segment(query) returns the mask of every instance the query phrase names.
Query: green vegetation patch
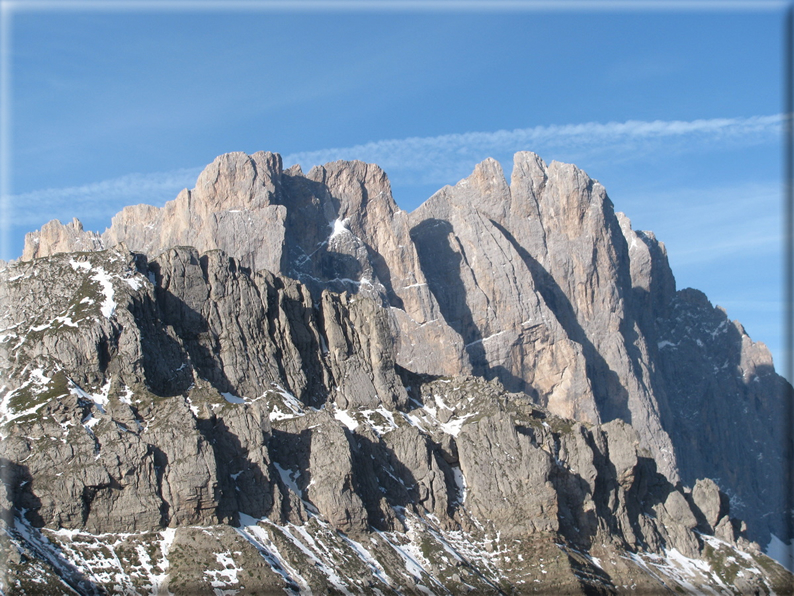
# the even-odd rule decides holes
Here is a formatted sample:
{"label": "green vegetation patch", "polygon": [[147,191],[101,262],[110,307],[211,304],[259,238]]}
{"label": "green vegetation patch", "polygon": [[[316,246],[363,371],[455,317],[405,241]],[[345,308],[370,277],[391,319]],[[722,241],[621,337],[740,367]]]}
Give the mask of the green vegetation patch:
{"label": "green vegetation patch", "polygon": [[573,420],[551,416],[549,418],[548,423],[551,428],[553,432],[560,434],[570,434],[577,423]]}
{"label": "green vegetation patch", "polygon": [[736,558],[731,556],[722,549],[717,550],[707,543],[703,551],[703,556],[709,564],[714,572],[728,584],[733,585],[737,577],[738,573],[742,570],[742,566],[737,562]]}
{"label": "green vegetation patch", "polygon": [[774,560],[762,553],[757,555],[752,555],[755,562],[764,571],[771,582],[771,588],[775,594],[789,594],[794,583],[794,575],[788,571]]}
{"label": "green vegetation patch", "polygon": [[[54,399],[68,395],[69,391],[68,381],[65,375],[59,371],[45,384],[36,383],[34,379],[26,385],[14,391],[12,397],[8,400],[8,405],[10,409],[17,413],[32,409],[36,406],[40,406]],[[36,418],[38,410],[23,417],[16,418],[20,421]]]}

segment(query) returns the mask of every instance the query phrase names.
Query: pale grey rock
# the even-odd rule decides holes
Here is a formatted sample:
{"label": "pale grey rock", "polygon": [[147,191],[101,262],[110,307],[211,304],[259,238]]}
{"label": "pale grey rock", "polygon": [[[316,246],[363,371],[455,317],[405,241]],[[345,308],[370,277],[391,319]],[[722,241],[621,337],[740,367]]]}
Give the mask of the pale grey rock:
{"label": "pale grey rock", "polygon": [[619,485],[626,488],[630,487],[635,479],[635,470],[638,463],[638,457],[637,450],[639,446],[639,439],[638,434],[634,428],[620,421],[612,421],[602,427],[607,439],[607,447],[609,458],[615,469],[615,475]]}
{"label": "pale grey rock", "polygon": [[387,313],[366,299],[351,299],[344,295],[324,294],[320,310],[315,309],[308,288],[291,280],[275,277],[266,272],[252,275],[218,251],[200,256],[194,249],[171,249],[151,264],[157,275],[164,318],[184,343],[191,365],[201,377],[211,381],[219,390],[253,398],[263,394],[274,383],[281,385],[307,404],[320,404],[329,390],[340,389],[343,400],[352,400],[356,405],[386,403],[391,407],[405,402],[406,395],[394,372],[394,356]]}
{"label": "pale grey rock", "polygon": [[775,373],[771,357],[765,345],[751,340],[740,324],[729,319],[723,309],[711,305],[705,295],[696,290],[685,289],[678,292],[670,305],[670,316],[658,323],[657,382],[664,387],[671,412],[682,412],[663,419],[678,454],[681,477],[691,487],[700,479],[712,477],[723,492],[732,494],[731,510],[733,514],[747,521],[751,537],[761,543],[768,543],[771,527],[781,531],[785,497],[780,483],[775,481],[784,465],[779,445],[784,444],[788,431],[785,425],[784,402],[778,397],[785,394],[785,381]]}
{"label": "pale grey rock", "polygon": [[84,230],[82,224],[77,218],[73,218],[72,222],[63,225],[59,220],[52,220],[43,226],[40,230],[27,233],[25,237],[25,242],[21,260],[28,260],[52,255],[57,253],[90,251],[103,250],[106,246],[100,235],[95,232]]}
{"label": "pale grey rock", "polygon": [[407,400],[405,389],[395,374],[395,357],[387,312],[371,300],[349,299],[343,294],[337,298],[325,292],[322,299],[323,319],[327,323],[325,327],[329,359],[333,377],[338,380],[335,388],[339,395],[336,401],[341,408],[364,406],[376,407],[383,402],[390,409],[404,406]]}
{"label": "pale grey rock", "polygon": [[402,471],[397,471],[414,505],[422,510],[430,512],[443,521],[448,518],[450,511],[450,489],[451,473],[439,450],[432,440],[413,426],[403,426],[388,434],[384,440]]}
{"label": "pale grey rock", "polygon": [[160,472],[162,497],[165,504],[163,513],[169,525],[202,525],[213,523],[220,496],[218,481],[219,474],[212,446],[195,425],[195,419],[185,399],[173,398],[165,402],[149,415],[154,419],[142,433],[142,438],[148,442],[157,444],[154,451],[155,463]]}
{"label": "pale grey rock", "polygon": [[464,341],[463,349],[473,373],[490,378],[498,378],[511,390],[527,392],[537,397],[539,403],[562,415],[598,423],[600,418],[594,402],[586,397],[591,391],[581,347],[571,341],[543,299],[529,270],[528,260],[502,227],[504,220],[497,220],[510,202],[510,192],[499,165],[491,159],[477,167],[472,175],[455,186],[443,188],[412,214],[411,236],[419,255],[419,263],[446,322]]}
{"label": "pale grey rock", "polygon": [[506,416],[497,414],[469,424],[461,432],[456,441],[460,460],[460,467],[466,479],[470,492],[465,501],[466,510],[477,519],[486,520],[493,528],[503,532],[506,538],[537,532],[553,532],[559,529],[557,514],[557,495],[551,480],[553,460],[548,452],[532,444],[530,437],[518,431]]}
{"label": "pale grey rock", "polygon": [[631,282],[635,305],[635,316],[639,317],[643,325],[643,331],[646,335],[653,333],[653,319],[668,316],[671,303],[676,291],[675,279],[669,266],[665,244],[657,240],[653,232],[632,230],[630,219],[623,213],[615,213],[621,229],[627,243],[630,262]]}
{"label": "pale grey rock", "polygon": [[[218,251],[200,255],[193,249],[176,248],[150,263],[119,250],[82,255],[64,254],[19,264],[0,286],[6,299],[3,315],[14,331],[4,349],[6,410],[17,413],[32,408],[24,421],[7,427],[8,440],[3,442],[3,458],[26,465],[8,471],[9,486],[29,489],[15,492],[14,504],[34,512],[37,523],[102,532],[113,524],[146,531],[166,525],[207,524],[235,520],[239,511],[258,518],[272,513],[302,522],[306,517],[301,499],[290,494],[272,465],[269,403],[275,395],[294,390],[296,403],[319,405],[345,391],[338,399],[392,409],[405,403],[407,395],[396,374],[387,312],[365,298],[326,295],[327,313],[315,310],[307,288],[265,272],[254,276]],[[347,531],[365,530],[367,517],[358,495],[349,488],[350,507],[338,519],[336,499],[322,506],[329,519]],[[317,457],[340,458],[337,445],[318,443],[312,449],[316,474],[328,466]],[[344,337],[344,355],[321,349],[335,333]],[[57,442],[40,457],[28,458],[40,442]],[[347,441],[337,422],[331,420],[330,433]],[[328,488],[324,482],[319,494],[338,496],[340,487]],[[349,453],[346,483],[352,478]],[[33,416],[35,411],[47,412],[42,420]]]}
{"label": "pale grey rock", "polygon": [[700,549],[698,541],[692,531],[697,527],[697,521],[695,516],[686,500],[685,496],[679,491],[673,490],[668,495],[664,502],[655,508],[658,521],[657,527],[661,534],[665,536],[668,547],[675,548],[685,556],[696,557]]}
{"label": "pale grey rock", "polygon": [[220,503],[217,509],[217,518],[231,523],[240,512],[260,519],[273,512],[277,489],[271,465],[272,461],[268,446],[272,436],[269,413],[262,400],[248,404],[237,404],[225,408],[221,415],[211,415],[206,419],[197,419],[197,425],[203,435],[213,445],[219,486],[221,491]]}
{"label": "pale grey rock", "polygon": [[240,152],[221,155],[201,173],[193,190],[183,190],[178,197],[161,208],[142,205],[127,207],[114,217],[111,226],[101,237],[105,247],[123,243],[131,250],[154,256],[173,246],[192,246],[203,252],[218,249],[236,256],[242,265],[254,269],[279,270],[283,248],[285,209],[277,204],[282,168],[280,155],[260,152],[250,156]]}
{"label": "pale grey rock", "polygon": [[307,497],[317,508],[320,513],[336,528],[344,532],[356,534],[368,529],[367,516],[362,501],[354,488],[352,462],[348,441],[343,428],[334,421],[327,412],[317,416],[325,419],[318,427],[311,429],[309,468],[310,481],[314,483],[307,487]]}
{"label": "pale grey rock", "polygon": [[713,480],[707,478],[698,480],[692,490],[691,495],[691,501],[703,516],[703,521],[705,522],[704,529],[706,533],[713,534],[720,520],[727,512],[727,505],[726,500],[721,494],[717,485]]}
{"label": "pale grey rock", "polygon": [[[64,254],[17,264],[0,273],[0,291],[15,302],[1,312],[19,338],[4,344],[4,416],[19,416],[3,428],[4,487],[14,513],[36,526],[104,532],[154,531],[145,544],[163,544],[166,526],[179,533],[208,530],[213,548],[232,544],[223,538],[244,520],[268,518],[257,526],[272,528],[260,551],[280,578],[301,569],[311,589],[328,590],[331,585],[306,552],[330,539],[343,554],[336,577],[354,572],[373,586],[382,571],[369,559],[367,576],[353,565],[355,546],[384,543],[377,560],[391,574],[407,566],[395,547],[413,539],[437,579],[453,575],[487,593],[497,581],[451,553],[439,540],[475,540],[494,562],[527,540],[535,553],[560,553],[557,543],[581,553],[604,547],[610,553],[661,553],[672,548],[696,558],[703,553],[695,532],[698,515],[681,490],[660,473],[636,430],[620,419],[599,426],[560,418],[525,394],[507,392],[499,381],[474,376],[439,378],[398,368],[388,310],[377,298],[324,291],[315,300],[306,285],[266,272],[252,273],[219,251],[203,254],[181,246],[149,260],[118,250],[77,255]],[[580,582],[575,568],[558,568],[549,557],[548,574]],[[196,559],[173,558],[182,579],[195,573]],[[443,584],[412,572],[398,585]],[[207,551],[175,538],[172,547],[205,556]],[[293,571],[275,565],[275,548]],[[729,538],[724,514],[718,526],[720,536]],[[228,545],[228,557],[244,552]],[[46,287],[53,299],[41,300]]]}
{"label": "pale grey rock", "polygon": [[[410,236],[410,216],[398,208],[392,197],[390,185],[384,171],[372,164],[339,161],[313,168],[304,178],[295,169],[283,177],[283,201],[288,210],[286,224],[286,262],[282,263],[282,272],[307,284],[317,294],[325,288],[370,296],[390,305],[396,333],[398,364],[420,373],[458,374],[469,369],[462,338],[445,323],[436,299],[430,290],[419,263],[417,250]],[[436,346],[430,353],[422,347],[429,344]]]}
{"label": "pale grey rock", "polygon": [[658,419],[659,406],[642,363],[647,361],[647,343],[632,313],[630,261],[626,243],[612,205],[602,185],[574,166],[555,162],[547,165],[533,153],[519,153],[515,155],[511,189],[514,198],[510,211],[515,214],[504,226],[514,238],[526,243],[525,249],[540,287],[544,287],[546,303],[553,304],[555,314],[572,339],[581,345],[600,419],[606,421],[618,418],[631,422],[638,432],[643,445],[653,453],[662,471],[674,482],[677,477],[675,454],[666,433]]}
{"label": "pale grey rock", "polygon": [[736,542],[738,538],[733,524],[727,515],[722,517],[714,529],[714,535],[718,538],[727,542],[732,543]]}
{"label": "pale grey rock", "polygon": [[[3,457],[10,461],[10,483],[14,505],[35,511],[33,521],[69,528],[85,528],[95,532],[104,532],[117,524],[138,531],[160,527],[160,502],[153,460],[146,445],[134,434],[120,429],[98,411],[78,398],[65,396],[48,403],[43,410],[49,415],[19,429],[20,433],[11,436],[3,442]],[[95,417],[99,423],[85,427],[81,421]],[[50,444],[40,457],[34,457],[43,444]]]}

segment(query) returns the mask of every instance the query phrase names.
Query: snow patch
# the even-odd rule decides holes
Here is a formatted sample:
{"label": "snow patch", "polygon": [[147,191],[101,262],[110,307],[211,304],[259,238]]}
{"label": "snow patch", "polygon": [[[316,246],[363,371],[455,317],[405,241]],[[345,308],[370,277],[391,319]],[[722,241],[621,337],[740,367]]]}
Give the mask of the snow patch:
{"label": "snow patch", "polygon": [[421,564],[418,562],[413,553],[409,553],[407,550],[388,539],[385,533],[375,530],[384,540],[402,559],[404,563],[406,571],[418,580],[421,580],[424,570]]}
{"label": "snow patch", "polygon": [[457,437],[459,434],[463,425],[467,419],[475,415],[475,413],[471,413],[455,418],[450,419],[447,423],[443,423],[439,425],[442,430],[447,434]]}
{"label": "snow patch", "polygon": [[283,407],[284,405],[287,411],[283,411],[275,404],[273,405],[268,418],[271,422],[279,420],[289,419],[305,415],[301,402],[293,395],[278,384],[273,383],[272,385],[275,389],[275,392],[281,397]]}
{"label": "snow patch", "polygon": [[451,466],[453,477],[457,491],[457,500],[458,504],[463,505],[465,501],[467,489],[465,478],[460,467],[458,466]]}
{"label": "snow patch", "polygon": [[91,279],[92,279],[100,284],[102,292],[105,297],[101,307],[101,311],[104,316],[109,319],[114,313],[117,305],[114,300],[114,291],[110,275],[102,268],[98,267],[96,272]]}
{"label": "snow patch", "polygon": [[273,409],[269,415],[269,419],[271,422],[280,420],[291,419],[296,417],[294,414],[282,412],[276,405]]}
{"label": "snow patch", "polygon": [[100,418],[96,418],[90,413],[82,422],[85,428],[90,431],[95,426],[100,422]]}
{"label": "snow patch", "polygon": [[170,564],[168,557],[169,552],[174,540],[176,532],[176,528],[168,528],[160,533],[162,539],[159,543],[161,557],[156,565],[162,572],[158,574],[152,573],[153,567],[149,566],[149,575],[152,586],[153,594],[157,595],[161,594],[170,595],[170,591],[165,587],[168,577],[168,571]]}
{"label": "snow patch", "polygon": [[64,325],[77,328],[79,326],[68,316],[60,316],[53,319],[53,323],[59,323],[62,325]]}
{"label": "snow patch", "polygon": [[105,413],[105,406],[109,403],[108,395],[110,387],[110,381],[109,377],[105,384],[100,389],[98,393],[91,394],[84,390],[70,379],[68,381],[70,393],[89,402],[93,403],[100,413]]}
{"label": "snow patch", "polygon": [[351,233],[346,227],[349,219],[341,219],[337,218],[331,225],[332,225],[333,230],[329,238],[332,239],[345,233]]}
{"label": "snow patch", "polygon": [[392,579],[385,571],[380,563],[363,545],[344,535],[341,535],[345,542],[354,549],[362,560],[367,564],[374,576],[387,585],[394,585]]}
{"label": "snow patch", "polygon": [[[24,410],[18,411],[11,406],[11,400],[21,391],[30,387],[40,391],[44,389],[52,378],[47,376],[42,369],[38,368],[31,371],[28,376],[28,380],[16,389],[8,392],[4,395],[0,401],[0,429],[4,426],[15,419],[34,414],[48,402],[44,401]],[[0,431],[0,439],[4,439],[6,435]],[[0,391],[5,390],[4,386]]]}
{"label": "snow patch", "polygon": [[219,594],[218,588],[226,588],[239,583],[238,572],[243,571],[235,562],[230,551],[225,551],[220,553],[214,553],[217,561],[223,568],[219,570],[205,570],[203,573],[209,577],[211,586],[216,589],[216,594]]}
{"label": "snow patch", "polygon": [[283,483],[295,494],[302,499],[303,497],[303,492],[297,485],[296,481],[301,475],[299,470],[294,470],[296,471],[286,469],[276,462],[273,463],[279,473]]}
{"label": "snow patch", "polygon": [[248,540],[260,553],[270,566],[272,570],[282,576],[289,586],[294,586],[301,596],[311,596],[312,592],[310,585],[279,551],[270,538],[267,531],[258,524],[258,520],[249,515],[240,512],[238,513],[241,525],[237,530],[239,534]]}
{"label": "snow patch", "polygon": [[465,345],[464,344],[464,349],[469,347],[490,341],[490,340],[508,332],[506,331],[501,331],[481,339],[476,340]]}
{"label": "snow patch", "polygon": [[139,290],[142,285],[142,284],[141,280],[136,277],[131,277],[133,278],[125,278],[124,281],[129,285],[132,290]]}
{"label": "snow patch", "polygon": [[186,397],[186,401],[189,407],[189,408],[193,413],[196,418],[200,417],[199,416],[199,408],[193,404],[191,399],[190,397]]}
{"label": "snow patch", "polygon": [[344,424],[350,431],[354,431],[358,427],[358,423],[346,410],[338,409],[335,406],[334,418],[338,420]]}
{"label": "snow patch", "polygon": [[[379,436],[381,436],[396,429],[397,425],[394,420],[394,414],[381,405],[374,410],[362,410],[361,413],[365,418],[367,422]],[[373,421],[373,415],[378,413],[386,423],[380,424]]]}
{"label": "snow patch", "polygon": [[129,387],[125,386],[124,393],[119,395],[119,401],[128,405],[132,405],[132,398],[134,395],[133,391]]}
{"label": "snow patch", "polygon": [[90,394],[91,399],[98,407],[103,414],[105,409],[109,402],[109,398],[108,398],[111,382],[109,377],[106,382],[100,389],[99,393]]}
{"label": "snow patch", "polygon": [[427,432],[422,422],[416,415],[402,412],[401,413],[404,419],[410,424],[418,429],[423,432]]}
{"label": "snow patch", "polygon": [[90,271],[92,267],[90,262],[86,261],[75,261],[74,259],[70,259],[69,263],[74,270],[77,270],[81,268],[87,270],[85,271]]}
{"label": "snow patch", "polygon": [[292,529],[299,533],[304,540],[319,553],[322,551],[328,552],[328,547],[323,544],[319,544],[309,533],[304,526],[297,526],[290,524],[287,526],[279,526],[286,536],[324,573],[332,585],[343,594],[353,596],[348,590],[344,582],[338,574],[333,566],[329,566],[308,547],[292,533]]}
{"label": "snow patch", "polygon": [[436,404],[439,408],[444,409],[451,411],[454,409],[446,405],[446,404],[441,396],[437,394],[434,394],[434,400]]}

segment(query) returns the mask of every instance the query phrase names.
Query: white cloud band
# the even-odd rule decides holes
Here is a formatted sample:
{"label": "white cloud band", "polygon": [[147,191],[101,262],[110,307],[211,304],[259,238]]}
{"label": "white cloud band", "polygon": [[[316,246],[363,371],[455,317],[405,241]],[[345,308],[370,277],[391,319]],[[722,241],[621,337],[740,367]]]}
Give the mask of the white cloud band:
{"label": "white cloud band", "polygon": [[[706,146],[745,146],[777,140],[782,132],[782,117],[778,115],[684,121],[636,121],[540,126],[530,128],[384,140],[343,148],[335,148],[284,155],[284,165],[299,163],[305,168],[341,159],[356,159],[378,164],[395,180],[399,178],[403,184],[430,183],[441,185],[455,182],[469,173],[474,164],[489,156],[502,160],[508,159],[517,150],[534,150],[544,157],[551,153],[570,159],[578,155],[598,153],[612,156],[631,152],[631,157],[654,151],[667,151],[677,143],[689,150]],[[108,219],[126,205],[144,202],[159,205],[175,197],[182,188],[193,186],[201,168],[197,167],[149,174],[134,174],[79,186],[37,190],[9,197],[13,215],[11,226],[30,228],[40,226],[53,217],[69,221],[73,215],[82,219],[101,218]]]}
{"label": "white cloud band", "polygon": [[[615,151],[636,150],[638,144],[658,149],[658,141],[673,141],[686,139],[688,145],[722,143],[752,144],[771,140],[782,133],[782,118],[779,114],[744,118],[701,119],[692,121],[636,121],[540,126],[521,129],[444,135],[440,136],[385,140],[344,148],[336,148],[296,153],[284,156],[285,165],[300,163],[303,168],[340,159],[355,159],[376,163],[388,172],[407,172],[412,178],[426,182],[455,182],[454,176],[466,175],[474,164],[489,156],[495,157],[509,155],[522,150],[532,150],[542,155],[547,150],[569,152]],[[467,169],[461,174],[461,166]]]}

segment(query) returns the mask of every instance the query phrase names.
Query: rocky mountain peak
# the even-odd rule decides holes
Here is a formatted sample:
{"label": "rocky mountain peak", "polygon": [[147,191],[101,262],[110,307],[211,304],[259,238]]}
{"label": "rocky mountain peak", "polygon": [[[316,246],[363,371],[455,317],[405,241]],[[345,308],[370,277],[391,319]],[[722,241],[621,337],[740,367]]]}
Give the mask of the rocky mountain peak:
{"label": "rocky mountain peak", "polygon": [[505,178],[501,164],[492,158],[489,158],[476,165],[471,175],[458,183],[456,187],[466,186],[469,191],[479,197],[483,211],[493,215],[495,219],[502,219],[509,208],[510,189]]}
{"label": "rocky mountain peak", "polygon": [[230,209],[257,210],[277,202],[277,196],[282,170],[281,155],[261,151],[249,156],[243,152],[230,153],[219,156],[201,172],[197,180],[195,189],[189,195],[192,203],[189,210],[199,213],[208,214]]}
{"label": "rocky mountain peak", "polygon": [[544,186],[548,178],[547,169],[547,165],[539,155],[529,151],[523,151],[515,153],[513,164],[513,171],[511,177],[511,188],[514,194],[520,189],[525,189],[525,193],[529,196],[536,198]]}
{"label": "rocky mountain peak", "polygon": [[82,224],[76,217],[71,222],[64,224],[57,220],[53,220],[44,225],[39,231],[26,233],[22,260],[29,260],[58,253],[67,252],[101,250],[104,244],[99,234],[95,232],[85,231]]}
{"label": "rocky mountain peak", "polygon": [[[284,169],[277,153],[221,155],[202,172],[195,186],[161,208],[141,205],[124,208],[102,235],[53,221],[31,235],[22,260],[0,273],[0,297],[8,324],[1,343],[8,376],[0,401],[7,420],[20,421],[7,450],[13,477],[29,484],[9,484],[11,506],[37,512],[39,525],[115,531],[139,510],[154,512],[136,522],[154,531],[194,524],[234,523],[259,552],[270,552],[274,536],[317,536],[344,533],[357,540],[375,528],[396,545],[411,531],[448,545],[454,534],[485,542],[500,536],[547,547],[552,543],[619,560],[626,552],[703,557],[724,547],[751,549],[785,533],[784,490],[775,480],[782,464],[784,380],[775,374],[768,351],[697,290],[677,290],[664,245],[651,232],[635,231],[599,183],[574,165],[544,161],[532,152],[517,153],[509,186],[499,163],[486,159],[464,180],[440,190],[411,214],[398,210],[385,172],[371,163],[338,161],[304,172],[298,166]],[[90,464],[90,472],[48,485],[45,464],[62,456],[27,460],[37,436],[71,437],[80,430],[81,466],[101,452],[124,465]],[[635,571],[605,569],[566,550],[568,559],[595,576],[587,586],[614,586],[610,576],[639,578]],[[257,519],[279,526],[265,537]],[[46,291],[57,299],[36,300]]]}
{"label": "rocky mountain peak", "polygon": [[337,161],[321,166],[316,166],[308,173],[307,178],[326,186],[329,197],[325,214],[333,221],[346,221],[346,226],[357,236],[366,237],[375,232],[378,226],[389,224],[393,216],[399,209],[392,196],[391,186],[386,174],[379,166],[358,161]]}

